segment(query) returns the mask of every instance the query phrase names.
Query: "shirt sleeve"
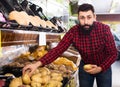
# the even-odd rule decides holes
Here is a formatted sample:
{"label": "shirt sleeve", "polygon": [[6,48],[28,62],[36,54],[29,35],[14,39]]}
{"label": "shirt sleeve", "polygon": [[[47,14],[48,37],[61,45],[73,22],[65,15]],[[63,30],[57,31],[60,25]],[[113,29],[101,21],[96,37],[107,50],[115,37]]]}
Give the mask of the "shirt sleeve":
{"label": "shirt sleeve", "polygon": [[110,30],[109,26],[104,27],[106,28],[104,31],[105,38],[104,36],[104,38],[106,43],[105,46],[105,50],[106,54],[105,52],[106,56],[106,57],[104,61],[100,66],[101,66],[103,71],[107,70],[111,65],[114,61],[115,63],[115,61],[117,57],[117,51],[114,40],[113,36]]}
{"label": "shirt sleeve", "polygon": [[70,45],[72,43],[73,35],[72,29],[70,29],[64,36],[57,46],[49,51],[46,55],[41,58],[40,57],[40,61],[41,61],[43,66],[52,62],[57,58],[66,50],[67,50],[67,49]]}

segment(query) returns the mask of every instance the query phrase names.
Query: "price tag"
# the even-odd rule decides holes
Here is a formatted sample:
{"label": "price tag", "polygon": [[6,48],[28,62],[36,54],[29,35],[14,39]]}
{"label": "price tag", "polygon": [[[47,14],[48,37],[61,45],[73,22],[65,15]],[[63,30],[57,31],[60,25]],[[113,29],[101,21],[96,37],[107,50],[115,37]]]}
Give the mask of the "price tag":
{"label": "price tag", "polygon": [[39,46],[46,45],[46,33],[44,32],[40,32],[39,35]]}
{"label": "price tag", "polygon": [[0,57],[2,57],[2,50],[1,43],[2,45],[1,38],[1,29],[0,31]]}

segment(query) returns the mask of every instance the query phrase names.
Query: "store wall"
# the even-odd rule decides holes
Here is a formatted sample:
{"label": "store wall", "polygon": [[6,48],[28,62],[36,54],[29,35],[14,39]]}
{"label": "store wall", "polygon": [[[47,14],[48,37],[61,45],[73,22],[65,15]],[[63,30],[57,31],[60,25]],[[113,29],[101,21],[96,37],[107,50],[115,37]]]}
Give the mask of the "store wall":
{"label": "store wall", "polygon": [[118,21],[119,23],[120,19],[120,14],[97,14],[97,20],[102,21]]}
{"label": "store wall", "polygon": [[120,40],[120,14],[98,14],[97,16],[97,20],[104,23],[109,25],[112,32],[114,32],[118,37]]}

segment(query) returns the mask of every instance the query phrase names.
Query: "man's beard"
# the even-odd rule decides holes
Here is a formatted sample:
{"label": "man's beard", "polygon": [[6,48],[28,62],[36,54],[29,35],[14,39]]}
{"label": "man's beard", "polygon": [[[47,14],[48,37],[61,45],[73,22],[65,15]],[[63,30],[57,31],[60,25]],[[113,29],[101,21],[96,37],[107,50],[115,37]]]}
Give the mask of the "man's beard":
{"label": "man's beard", "polygon": [[90,34],[91,31],[93,27],[93,25],[90,25],[86,24],[84,25],[80,25],[81,27],[82,32],[85,34]]}

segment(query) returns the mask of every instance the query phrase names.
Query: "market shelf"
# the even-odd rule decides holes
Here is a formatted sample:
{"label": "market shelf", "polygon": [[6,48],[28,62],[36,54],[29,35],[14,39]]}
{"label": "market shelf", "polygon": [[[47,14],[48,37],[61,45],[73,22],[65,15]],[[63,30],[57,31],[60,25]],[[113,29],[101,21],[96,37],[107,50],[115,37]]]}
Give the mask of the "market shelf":
{"label": "market shelf", "polygon": [[[1,31],[1,46],[7,46],[14,45],[29,44],[38,44],[39,42],[39,38],[41,34],[41,32],[33,31],[29,31],[19,30],[5,29],[0,29]],[[48,42],[52,42],[52,41],[56,42],[60,41],[61,36],[59,35],[61,34],[44,32],[46,36],[46,41]]]}

